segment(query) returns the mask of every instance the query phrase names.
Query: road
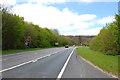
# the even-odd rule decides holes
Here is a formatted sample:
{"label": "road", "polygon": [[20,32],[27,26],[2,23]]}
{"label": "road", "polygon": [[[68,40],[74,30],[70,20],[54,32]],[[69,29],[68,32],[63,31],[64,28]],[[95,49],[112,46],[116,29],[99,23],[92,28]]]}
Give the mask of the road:
{"label": "road", "polygon": [[65,48],[61,47],[63,48],[52,48],[40,50],[31,51],[21,52],[15,54],[11,54],[3,55],[2,58],[2,63],[3,63],[2,67],[3,69],[10,68],[10,67],[18,65],[29,61],[32,60],[45,56],[50,54],[54,54],[56,51],[56,53],[60,51],[65,50]]}
{"label": "road", "polygon": [[[77,54],[75,48],[75,47],[66,48],[62,47],[63,48],[53,48],[40,50],[32,51],[22,52],[15,54],[3,55],[3,70],[1,71],[3,79],[4,78],[59,78],[57,77],[66,78],[112,78],[111,76],[107,74],[102,72],[85,61],[80,58]],[[65,62],[68,61],[68,63]],[[71,54],[71,58],[70,56]],[[66,63],[66,67],[65,65]]]}

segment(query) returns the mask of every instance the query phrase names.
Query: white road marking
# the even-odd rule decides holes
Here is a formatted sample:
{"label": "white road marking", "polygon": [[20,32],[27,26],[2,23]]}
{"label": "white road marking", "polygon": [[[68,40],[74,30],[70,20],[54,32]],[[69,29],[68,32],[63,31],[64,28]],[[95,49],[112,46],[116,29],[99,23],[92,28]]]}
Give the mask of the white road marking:
{"label": "white road marking", "polygon": [[30,60],[30,61],[17,65],[6,69],[1,70],[0,72],[3,72],[8,70],[13,69],[20,66],[27,64],[33,61],[34,60]]}
{"label": "white road marking", "polygon": [[34,61],[33,59],[33,62],[37,62],[38,60],[39,59],[35,59]]}
{"label": "white road marking", "polygon": [[81,77],[82,79],[82,74]]}
{"label": "white road marking", "polygon": [[70,54],[63,67],[58,75],[56,80],[60,79],[62,76],[65,70],[65,68],[66,68],[69,61],[73,53],[76,48],[77,47],[75,47]]}
{"label": "white road marking", "polygon": [[46,55],[42,57],[40,57],[36,59],[31,60],[20,64],[12,67],[1,70],[0,69],[0,73],[5,71],[13,69],[24,65],[29,63],[38,61],[38,60],[52,55],[65,50],[66,49],[62,49],[62,50],[55,52],[51,54]]}
{"label": "white road marking", "polygon": [[3,61],[8,59],[0,59],[0,61]]}

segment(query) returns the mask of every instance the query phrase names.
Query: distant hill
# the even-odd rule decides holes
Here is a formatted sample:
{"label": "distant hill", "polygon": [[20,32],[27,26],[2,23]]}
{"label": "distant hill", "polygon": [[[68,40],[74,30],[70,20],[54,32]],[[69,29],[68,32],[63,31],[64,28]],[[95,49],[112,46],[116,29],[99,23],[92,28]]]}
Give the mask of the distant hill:
{"label": "distant hill", "polygon": [[66,36],[70,38],[72,42],[76,45],[88,45],[92,38],[96,37],[94,36],[89,36],[83,35],[80,35],[76,36]]}

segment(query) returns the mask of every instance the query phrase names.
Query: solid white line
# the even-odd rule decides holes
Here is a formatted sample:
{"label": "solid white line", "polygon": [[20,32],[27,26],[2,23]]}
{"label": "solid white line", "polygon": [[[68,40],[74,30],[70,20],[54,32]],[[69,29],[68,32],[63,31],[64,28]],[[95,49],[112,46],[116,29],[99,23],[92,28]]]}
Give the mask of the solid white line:
{"label": "solid white line", "polygon": [[63,67],[57,77],[57,79],[61,78],[63,74],[64,70],[65,72],[65,68],[66,68],[69,61],[76,47],[75,47],[70,54]]}
{"label": "solid white line", "polygon": [[42,57],[40,57],[36,59],[31,60],[18,65],[8,68],[1,70],[0,69],[0,73],[5,71],[13,69],[21,66],[32,62],[36,62],[38,60],[52,55],[61,51],[64,51],[65,49],[58,51],[51,54],[46,55]]}

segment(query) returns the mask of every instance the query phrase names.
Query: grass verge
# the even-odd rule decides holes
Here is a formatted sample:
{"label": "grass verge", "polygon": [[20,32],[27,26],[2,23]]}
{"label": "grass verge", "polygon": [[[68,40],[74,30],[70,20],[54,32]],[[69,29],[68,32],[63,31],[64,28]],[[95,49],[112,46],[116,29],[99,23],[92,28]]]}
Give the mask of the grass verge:
{"label": "grass verge", "polygon": [[79,47],[81,48],[77,48],[77,51],[79,55],[93,63],[95,65],[99,67],[105,71],[112,73],[114,75],[118,76],[118,56],[115,56],[105,55],[99,52],[94,51],[90,49],[87,47]]}
{"label": "grass verge", "polygon": [[[20,52],[28,51],[39,50],[44,49],[48,49],[46,48],[26,48],[28,49],[23,49],[11,50],[5,50],[1,52],[3,53],[0,53],[1,54],[7,54]],[[50,48],[57,48],[55,47],[47,47]]]}

